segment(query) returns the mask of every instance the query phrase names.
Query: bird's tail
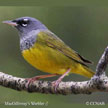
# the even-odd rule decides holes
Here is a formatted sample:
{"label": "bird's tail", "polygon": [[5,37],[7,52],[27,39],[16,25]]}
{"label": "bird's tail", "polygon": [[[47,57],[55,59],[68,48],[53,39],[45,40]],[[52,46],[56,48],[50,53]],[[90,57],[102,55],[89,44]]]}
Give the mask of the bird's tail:
{"label": "bird's tail", "polygon": [[71,72],[74,73],[79,74],[86,77],[90,78],[95,74],[91,69],[86,66],[79,64],[77,68],[76,67],[75,72]]}

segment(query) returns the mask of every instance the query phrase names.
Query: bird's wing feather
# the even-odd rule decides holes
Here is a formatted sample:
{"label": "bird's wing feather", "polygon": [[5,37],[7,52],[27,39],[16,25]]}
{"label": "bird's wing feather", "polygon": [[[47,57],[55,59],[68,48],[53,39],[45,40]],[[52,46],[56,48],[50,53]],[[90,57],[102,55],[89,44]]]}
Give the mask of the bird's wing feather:
{"label": "bird's wing feather", "polygon": [[48,46],[55,49],[59,51],[66,56],[71,59],[75,61],[84,65],[86,64],[84,63],[93,63],[91,61],[87,60],[80,55],[75,51],[73,50],[68,46],[59,38],[54,34],[52,32],[48,31],[42,31],[37,35],[42,39],[44,39],[43,43],[44,41],[46,45],[47,43],[47,47]]}

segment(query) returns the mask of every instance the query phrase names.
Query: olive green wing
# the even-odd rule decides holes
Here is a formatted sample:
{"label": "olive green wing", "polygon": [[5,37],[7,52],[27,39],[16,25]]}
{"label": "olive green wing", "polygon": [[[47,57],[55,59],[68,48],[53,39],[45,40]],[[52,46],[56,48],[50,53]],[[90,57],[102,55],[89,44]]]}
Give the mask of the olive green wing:
{"label": "olive green wing", "polygon": [[57,50],[59,51],[66,56],[71,59],[75,61],[84,65],[86,64],[84,63],[93,63],[91,61],[87,60],[80,55],[76,52],[73,50],[67,45],[59,38],[53,33],[47,30],[48,31],[41,31],[38,35],[41,40],[41,42],[44,42],[47,46]]}

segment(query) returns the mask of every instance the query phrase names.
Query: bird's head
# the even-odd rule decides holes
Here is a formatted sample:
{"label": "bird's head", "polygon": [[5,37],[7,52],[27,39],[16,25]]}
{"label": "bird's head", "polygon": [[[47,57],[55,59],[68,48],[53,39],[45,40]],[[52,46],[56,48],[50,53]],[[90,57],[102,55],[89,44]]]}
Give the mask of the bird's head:
{"label": "bird's head", "polygon": [[9,25],[13,26],[17,29],[20,34],[26,34],[32,31],[32,30],[36,30],[40,29],[38,30],[43,29],[47,29],[47,27],[38,20],[34,18],[30,17],[20,17],[22,18],[18,18],[14,20],[8,21],[3,21],[3,23],[5,23]]}

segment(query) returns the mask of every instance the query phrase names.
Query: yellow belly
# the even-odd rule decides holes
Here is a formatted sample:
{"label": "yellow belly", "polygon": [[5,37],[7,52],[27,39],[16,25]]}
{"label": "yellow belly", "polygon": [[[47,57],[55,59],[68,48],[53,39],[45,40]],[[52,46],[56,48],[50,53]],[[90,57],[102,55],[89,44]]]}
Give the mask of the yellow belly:
{"label": "yellow belly", "polygon": [[26,60],[33,66],[38,69],[44,72],[53,73],[61,74],[65,73],[67,69],[68,69],[70,64],[71,64],[69,59],[61,53],[53,49],[46,46],[41,46],[37,44],[36,45],[28,50],[24,50],[22,53],[22,54],[25,59]]}
{"label": "yellow belly", "polygon": [[55,73],[60,74],[64,74],[67,70],[67,69],[71,68],[71,73],[74,73],[82,75],[86,77],[90,77],[89,78],[93,76],[94,75],[94,71],[93,73],[90,69],[83,65],[67,57],[63,54],[57,50],[46,46],[45,45],[35,44],[33,47],[28,50],[26,50],[22,51],[22,54],[26,61],[27,59],[28,63],[29,63],[36,68],[44,72],[51,73],[51,74]]}

